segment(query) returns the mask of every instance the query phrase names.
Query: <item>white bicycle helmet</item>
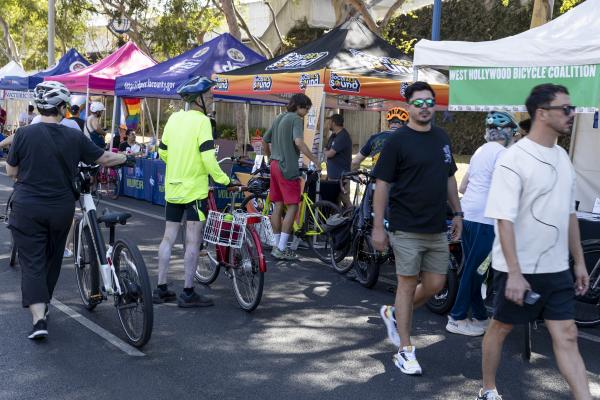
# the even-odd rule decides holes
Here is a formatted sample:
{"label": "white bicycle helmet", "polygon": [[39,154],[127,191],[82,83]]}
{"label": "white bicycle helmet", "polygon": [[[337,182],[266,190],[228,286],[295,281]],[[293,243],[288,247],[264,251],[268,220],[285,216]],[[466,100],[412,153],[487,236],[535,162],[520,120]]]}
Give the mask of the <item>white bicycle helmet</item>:
{"label": "white bicycle helmet", "polygon": [[94,113],[104,111],[105,109],[104,105],[100,102],[92,102],[90,106],[90,112]]}
{"label": "white bicycle helmet", "polygon": [[34,90],[34,99],[36,106],[40,109],[50,110],[54,108],[57,108],[63,104],[68,104],[70,101],[70,92],[62,83],[54,81],[44,81],[37,85]]}

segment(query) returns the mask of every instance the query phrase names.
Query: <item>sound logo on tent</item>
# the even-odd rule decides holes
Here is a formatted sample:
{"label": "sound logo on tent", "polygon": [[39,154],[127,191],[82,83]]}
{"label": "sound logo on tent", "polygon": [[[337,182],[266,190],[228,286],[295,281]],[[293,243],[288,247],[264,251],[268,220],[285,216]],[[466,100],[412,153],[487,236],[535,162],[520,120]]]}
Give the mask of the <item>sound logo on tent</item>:
{"label": "sound logo on tent", "polygon": [[306,89],[307,86],[312,85],[316,85],[320,84],[320,74],[318,73],[306,74],[308,73],[304,73],[300,75],[299,81],[299,85],[300,89]]}
{"label": "sound logo on tent", "polygon": [[228,81],[229,80],[225,78],[221,78],[217,77],[215,80],[216,83],[214,87],[215,87],[215,90],[222,91],[228,91],[229,86]]}
{"label": "sound logo on tent", "polygon": [[227,50],[227,55],[233,60],[237,62],[244,62],[246,59],[245,55],[239,50],[235,48],[231,48]]}
{"label": "sound logo on tent", "polygon": [[76,62],[71,63],[69,67],[70,71],[75,71],[80,70],[86,68],[86,65],[80,61],[74,61]]}
{"label": "sound logo on tent", "polygon": [[287,70],[302,69],[307,67],[313,64],[327,56],[330,52],[322,52],[302,54],[292,52],[266,67],[266,70]]}
{"label": "sound logo on tent", "polygon": [[254,91],[270,91],[272,87],[272,78],[269,76],[258,76],[258,75],[254,77],[252,87]]}
{"label": "sound logo on tent", "polygon": [[331,89],[335,90],[348,92],[359,93],[360,91],[360,82],[357,78],[342,76],[332,72],[330,76],[329,84]]}
{"label": "sound logo on tent", "polygon": [[204,47],[193,54],[192,58],[198,58],[204,55],[205,54],[209,51],[210,47]]}

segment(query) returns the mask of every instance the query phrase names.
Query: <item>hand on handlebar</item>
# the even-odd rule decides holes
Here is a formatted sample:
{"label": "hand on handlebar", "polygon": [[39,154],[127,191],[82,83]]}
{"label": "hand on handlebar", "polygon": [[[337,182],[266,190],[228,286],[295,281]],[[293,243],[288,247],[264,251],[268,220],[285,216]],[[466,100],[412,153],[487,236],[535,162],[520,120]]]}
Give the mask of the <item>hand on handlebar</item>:
{"label": "hand on handlebar", "polygon": [[136,165],[136,160],[135,156],[131,155],[126,155],[126,160],[123,164],[123,166],[130,167],[135,167]]}

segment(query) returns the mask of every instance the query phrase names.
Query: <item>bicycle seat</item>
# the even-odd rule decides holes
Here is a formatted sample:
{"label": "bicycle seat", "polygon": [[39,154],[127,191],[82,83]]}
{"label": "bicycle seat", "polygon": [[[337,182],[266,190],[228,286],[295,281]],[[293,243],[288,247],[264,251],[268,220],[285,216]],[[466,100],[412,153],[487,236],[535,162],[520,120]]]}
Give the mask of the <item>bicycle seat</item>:
{"label": "bicycle seat", "polygon": [[129,213],[121,212],[110,212],[98,217],[97,222],[100,223],[105,223],[108,228],[111,225],[115,225],[118,223],[123,225],[126,224],[127,219],[131,218],[133,216]]}

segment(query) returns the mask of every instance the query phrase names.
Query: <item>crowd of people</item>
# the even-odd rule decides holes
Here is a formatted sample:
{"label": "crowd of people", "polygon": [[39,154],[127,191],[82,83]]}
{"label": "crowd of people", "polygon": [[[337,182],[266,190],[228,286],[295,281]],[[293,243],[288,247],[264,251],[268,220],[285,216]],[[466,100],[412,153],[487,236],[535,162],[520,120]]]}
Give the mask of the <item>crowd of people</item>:
{"label": "crowd of people", "polygon": [[[352,141],[340,113],[329,116],[326,127],[331,132],[324,150],[328,179],[339,180],[343,172],[358,168],[366,156],[374,159],[373,177],[377,178],[372,203],[374,213],[372,243],[377,251],[393,250],[398,284],[393,305],[382,305],[380,312],[390,340],[398,349],[391,359],[403,374],[415,375],[423,374],[411,337],[413,312],[445,286],[449,255],[447,232],[448,206],[452,211],[451,239],[463,241],[464,265],[457,300],[449,315],[446,329],[451,333],[473,336],[483,335],[482,364],[483,385],[476,400],[499,400],[496,378],[503,343],[513,326],[543,318],[551,335],[558,366],[577,400],[591,399],[585,367],[577,346],[577,329],[574,322],[574,297],[586,292],[589,282],[581,248],[574,196],[575,173],[566,152],[555,143],[559,137],[570,134],[575,113],[565,86],[546,84],[535,87],[525,101],[529,115],[528,134],[516,142],[518,123],[510,113],[490,112],[485,119],[485,143],[475,153],[459,189],[455,176],[457,169],[448,134],[432,124],[436,102],[434,90],[425,82],[414,82],[405,91],[407,109],[393,108],[385,115],[390,129],[373,135],[352,160]],[[46,174],[48,170],[61,171],[60,157],[65,157],[73,175],[79,161],[113,165],[125,163],[125,156],[108,151],[100,121],[104,108],[101,103],[91,103],[87,120],[79,119],[79,107],[70,107],[71,119],[66,118],[70,92],[59,82],[43,82],[34,91],[38,117],[29,109],[17,134],[4,140],[11,143],[6,172],[16,179],[11,226],[23,272],[23,306],[29,308],[33,320],[32,339],[46,338],[48,305],[59,275],[67,234],[73,218],[74,206],[69,176]],[[225,186],[237,185],[222,170],[216,160],[214,127],[207,116],[202,95],[215,83],[205,78],[194,78],[177,90],[191,108],[174,113],[167,122],[157,152],[166,165],[165,188],[165,229],[158,253],[159,266],[157,286],[153,293],[153,303],[176,301],[180,307],[200,307],[214,305],[213,299],[194,290],[193,279],[199,257],[203,222],[206,218],[209,177]],[[320,170],[321,161],[303,141],[303,120],[312,105],[309,96],[296,93],[263,137],[263,148],[271,163],[270,197],[274,204],[271,220],[275,241],[271,255],[285,262],[299,257],[288,245],[301,194],[299,159],[302,153]],[[179,296],[166,285],[172,248],[184,217],[186,233],[184,286]],[[489,319],[481,297],[481,279],[476,268],[492,253],[495,293],[493,317]],[[122,125],[109,143],[121,152],[136,153],[141,150],[134,133]],[[62,156],[47,148],[49,143],[71,150]],[[342,193],[338,199],[346,208],[352,204]],[[569,270],[569,253],[574,259],[574,271]]]}

